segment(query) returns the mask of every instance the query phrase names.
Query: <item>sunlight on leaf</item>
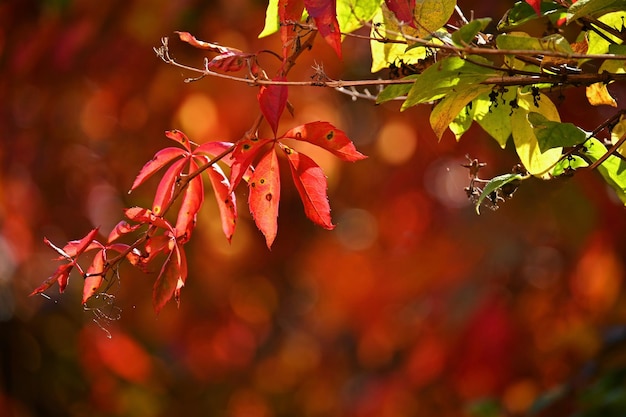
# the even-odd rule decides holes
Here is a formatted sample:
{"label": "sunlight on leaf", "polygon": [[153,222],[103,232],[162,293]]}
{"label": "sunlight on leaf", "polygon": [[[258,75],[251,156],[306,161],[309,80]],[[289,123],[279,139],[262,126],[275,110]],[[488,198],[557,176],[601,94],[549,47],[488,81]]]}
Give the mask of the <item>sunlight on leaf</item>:
{"label": "sunlight on leaf", "polygon": [[[602,175],[605,180],[615,191],[620,200],[626,205],[626,161],[614,155],[610,155],[604,162],[597,167],[598,172]],[[606,154],[607,149],[599,140],[592,138],[586,142],[582,153],[593,162],[595,162]]]}
{"label": "sunlight on leaf", "polygon": [[280,194],[280,179],[277,155],[273,147],[262,156],[251,177],[249,183],[249,207],[255,223],[264,236],[265,236],[267,247],[271,248],[277,233],[277,223]]}
{"label": "sunlight on leaf", "polygon": [[352,162],[366,158],[366,156],[357,151],[352,141],[348,138],[344,132],[327,122],[311,122],[291,129],[281,136],[281,138],[301,140],[311,143],[325,149],[341,159],[345,161]]}
{"label": "sunlight on leaf", "polygon": [[430,124],[438,139],[441,140],[443,134],[450,124],[456,119],[460,112],[464,110],[467,104],[479,95],[492,89],[490,85],[473,84],[455,93],[450,94],[440,101],[432,111],[430,115]]}
{"label": "sunlight on leaf", "polygon": [[551,121],[540,113],[530,111],[528,115],[528,120],[532,126],[540,148],[541,152],[545,152],[549,149],[561,147],[571,147],[582,143],[588,138],[589,134],[571,123],[563,123]]}

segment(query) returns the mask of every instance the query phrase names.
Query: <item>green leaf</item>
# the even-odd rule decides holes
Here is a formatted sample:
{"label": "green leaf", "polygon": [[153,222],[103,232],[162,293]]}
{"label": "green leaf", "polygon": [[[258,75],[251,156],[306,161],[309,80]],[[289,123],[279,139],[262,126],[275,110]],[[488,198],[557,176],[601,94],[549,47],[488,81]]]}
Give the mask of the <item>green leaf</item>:
{"label": "green leaf", "polygon": [[467,111],[462,110],[452,122],[450,123],[449,127],[455,136],[456,140],[459,141],[462,135],[469,130],[473,121],[471,115],[471,110]]}
{"label": "green leaf", "polygon": [[[598,171],[609,185],[615,190],[618,197],[626,206],[626,161],[614,155],[610,155],[604,162],[597,167]],[[591,137],[585,144],[582,154],[588,158],[592,163],[603,157],[607,151],[606,147],[597,139]]]}
{"label": "green leaf", "polygon": [[564,37],[558,34],[549,35],[543,38],[535,38],[523,33],[518,32],[515,34],[505,34],[499,35],[496,39],[496,44],[499,50],[525,50],[548,51],[552,51],[570,54],[574,52],[569,43]]}
{"label": "green leaf", "polygon": [[[379,104],[388,101],[392,100],[398,97],[407,95],[411,89],[413,84],[408,83],[406,84],[393,84],[386,87],[383,90],[377,97],[376,103]],[[406,80],[411,79],[416,79],[420,74],[414,74],[409,76],[402,78]]]}
{"label": "green leaf", "polygon": [[[500,21],[497,26],[498,31],[502,32],[509,31],[513,28],[528,22],[532,20],[540,18],[532,7],[525,1],[519,1],[506,13]],[[541,12],[542,16],[549,16],[551,17],[560,11],[566,10],[561,6],[552,2],[541,2]]]}
{"label": "green leaf", "polygon": [[589,165],[584,159],[579,156],[575,155],[571,155],[562,159],[556,164],[552,172],[552,176],[557,177],[559,176],[580,168],[586,167]]}
{"label": "green leaf", "polygon": [[570,6],[568,10],[568,22],[572,21],[584,16],[598,15],[626,8],[626,0],[580,0]]}
{"label": "green leaf", "polygon": [[480,18],[472,21],[463,26],[453,33],[452,32],[451,38],[453,42],[457,45],[461,47],[468,45],[473,42],[476,35],[483,30],[491,22],[492,18]]}
{"label": "green leaf", "polygon": [[[602,36],[594,31],[588,31],[588,54],[603,54],[609,52],[609,47],[613,44],[621,44],[622,42],[620,39],[599,28],[596,29],[605,36]],[[622,11],[607,14],[598,18],[599,21],[619,31],[622,30],[626,17],[626,12],[622,10]],[[610,43],[607,39],[611,39]]]}
{"label": "green leaf", "polygon": [[454,94],[450,94],[438,103],[431,113],[430,118],[430,125],[440,141],[446,129],[466,106],[470,102],[479,95],[492,89],[490,85],[474,84],[461,89]]}
{"label": "green leaf", "polygon": [[[448,94],[453,93],[457,93],[471,85],[478,84],[491,77],[497,75],[497,71],[493,69],[480,66],[467,61],[467,60],[455,56],[446,58],[428,68],[416,78],[416,80],[408,94],[407,99],[403,104],[402,110],[415,105],[439,99]],[[469,56],[473,60],[487,65],[492,63],[481,57],[475,56]]]}
{"label": "green leaf", "polygon": [[381,0],[337,0],[336,7],[337,19],[342,32],[345,33],[350,33],[362,27],[364,22],[369,22],[380,8],[381,4]]}
{"label": "green leaf", "polygon": [[495,101],[491,101],[489,94],[483,94],[474,101],[472,108],[473,120],[477,121],[480,126],[484,130],[499,143],[502,148],[504,149],[508,140],[511,135],[511,113],[512,111],[510,103],[516,101],[517,90],[511,87],[500,93],[495,97]]}
{"label": "green leaf", "polygon": [[262,31],[257,37],[260,38],[268,36],[278,31],[280,26],[279,22],[278,13],[278,0],[269,0],[269,3],[266,12],[264,29]]}
{"label": "green leaf", "polygon": [[[415,48],[407,50],[408,43],[405,38],[401,34],[402,31],[408,36],[418,36],[417,31],[411,27],[403,26],[402,29],[394,15],[383,2],[372,19],[372,26],[370,35],[372,39],[370,43],[372,61],[371,72],[373,73],[386,68],[392,63],[396,63],[400,60],[406,64],[412,64],[416,63],[427,56],[427,52],[425,48]],[[386,39],[394,41],[403,41],[402,43],[390,42],[383,42],[375,39]]]}
{"label": "green leaf", "polygon": [[540,113],[534,112],[528,113],[528,120],[532,126],[539,145],[541,152],[545,152],[549,149],[560,147],[571,147],[582,143],[588,138],[589,134],[578,127],[571,123],[563,123],[551,121]]}
{"label": "green leaf", "polygon": [[476,213],[480,214],[480,206],[485,198],[495,191],[501,188],[505,185],[514,181],[518,181],[528,178],[522,174],[518,173],[510,173],[494,177],[485,185],[481,194],[477,200],[475,204]]}
{"label": "green leaf", "polygon": [[560,122],[559,112],[547,96],[540,94],[534,98],[530,92],[528,93],[518,93],[517,100],[518,108],[514,110],[511,119],[512,134],[517,152],[523,165],[529,173],[535,176],[545,178],[549,177],[548,173],[561,157],[562,152],[562,148],[552,148],[542,153],[536,136],[534,130],[527,117],[530,112],[537,112],[542,114],[547,120]]}

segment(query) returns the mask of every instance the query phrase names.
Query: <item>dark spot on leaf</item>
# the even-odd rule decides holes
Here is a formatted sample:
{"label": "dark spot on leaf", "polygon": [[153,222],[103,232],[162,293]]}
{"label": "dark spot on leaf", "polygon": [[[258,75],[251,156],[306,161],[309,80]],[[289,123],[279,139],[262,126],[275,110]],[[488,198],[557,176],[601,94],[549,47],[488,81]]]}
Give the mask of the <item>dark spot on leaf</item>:
{"label": "dark spot on leaf", "polygon": [[302,136],[301,132],[296,132],[295,138],[296,137],[297,139],[301,139],[302,137]]}
{"label": "dark spot on leaf", "polygon": [[265,183],[265,179],[263,178],[262,177],[259,181],[260,184],[264,184]]}
{"label": "dark spot on leaf", "polygon": [[254,188],[256,185],[256,183],[255,182],[251,182],[250,185],[250,186]]}
{"label": "dark spot on leaf", "polygon": [[260,139],[257,137],[253,137],[251,140],[251,141],[256,142]]}
{"label": "dark spot on leaf", "polygon": [[328,140],[332,140],[334,136],[334,131],[331,130],[326,136],[327,141]]}
{"label": "dark spot on leaf", "polygon": [[291,148],[285,147],[284,150],[284,152],[288,155],[292,154],[292,152]]}
{"label": "dark spot on leaf", "polygon": [[249,150],[251,147],[251,145],[249,144],[245,144],[242,146],[243,150]]}
{"label": "dark spot on leaf", "polygon": [[272,199],[272,195],[271,193],[267,193],[265,197],[267,201],[271,201]]}

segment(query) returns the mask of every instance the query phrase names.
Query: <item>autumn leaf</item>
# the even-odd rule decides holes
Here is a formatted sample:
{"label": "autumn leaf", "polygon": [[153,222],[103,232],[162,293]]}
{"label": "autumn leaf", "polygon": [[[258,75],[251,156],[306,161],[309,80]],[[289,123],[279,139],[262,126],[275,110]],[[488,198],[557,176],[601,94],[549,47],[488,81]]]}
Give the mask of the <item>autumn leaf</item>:
{"label": "autumn leaf", "polygon": [[188,161],[187,159],[180,159],[173,163],[163,176],[157,188],[153,202],[152,210],[155,215],[160,216],[163,214],[163,210],[170,202],[177,183],[182,173],[183,168]]}
{"label": "autumn leaf", "polygon": [[304,0],[305,7],[309,14],[314,20],[319,33],[334,50],[339,58],[341,59],[342,55],[341,46],[341,34],[338,22],[336,16],[336,0]]}
{"label": "autumn leaf", "polygon": [[130,225],[126,220],[121,220],[114,228],[110,233],[107,239],[107,242],[110,243],[116,240],[122,236],[135,230],[141,226],[139,225]]}
{"label": "autumn leaf", "polygon": [[295,31],[293,26],[286,24],[288,22],[300,22],[304,8],[303,0],[279,0],[278,7],[278,16],[280,24],[280,34],[283,47],[283,59],[285,60],[295,48],[294,42],[298,35],[297,31]]}
{"label": "autumn leaf", "polygon": [[[202,179],[200,175],[197,175],[190,180],[183,194],[183,200],[179,211],[175,228],[177,233],[176,237],[181,239],[183,243],[188,241],[196,222],[196,218],[197,214],[200,209],[204,199],[204,191]],[[195,172],[198,168],[197,163],[193,160],[190,160],[190,172]]]}
{"label": "autumn leaf", "polygon": [[90,297],[98,290],[102,283],[104,277],[105,261],[105,251],[100,249],[96,254],[86,273],[83,288],[83,294],[82,303],[85,304]]}
{"label": "autumn leaf", "polygon": [[[211,142],[206,142],[197,147],[193,152],[193,155],[197,155],[204,154],[212,158],[213,158],[230,150],[234,150],[234,144],[231,142],[226,142],[215,141]],[[232,159],[224,157],[220,161],[228,165],[228,166],[232,165]]]}
{"label": "autumn leaf", "polygon": [[305,124],[291,129],[284,134],[280,139],[294,139],[308,142],[323,148],[327,150],[343,160],[351,162],[367,158],[366,156],[357,151],[354,145],[344,132],[338,129],[328,122],[323,122],[319,121]]}
{"label": "autumn leaf", "polygon": [[168,221],[162,218],[157,216],[150,210],[145,208],[137,207],[126,209],[124,210],[126,217],[130,220],[145,224],[150,224],[166,230],[172,230],[172,228]]}
{"label": "autumn leaf", "polygon": [[236,72],[248,68],[254,74],[258,73],[258,69],[256,64],[253,59],[255,55],[250,53],[246,53],[238,51],[228,51],[218,55],[209,61],[208,68],[212,70],[220,70],[226,72]]}
{"label": "autumn leaf", "polygon": [[177,31],[176,32],[179,36],[180,40],[189,44],[197,48],[208,50],[219,53],[234,52],[242,52],[237,49],[223,46],[215,43],[211,43],[199,40],[194,36],[187,32]]}
{"label": "autumn leaf", "polygon": [[330,207],[327,195],[327,180],[322,170],[311,158],[292,149],[280,143],[281,149],[286,153],[294,183],[303,203],[306,216],[316,224],[326,229],[331,230],[335,227],[332,223],[330,215]]}
{"label": "autumn leaf", "polygon": [[415,5],[415,0],[385,0],[386,6],[393,12],[397,19],[401,22],[408,23],[412,27],[416,28],[413,16]]}
{"label": "autumn leaf", "polygon": [[174,130],[170,130],[165,132],[165,136],[172,140],[173,140],[179,143],[184,146],[185,149],[190,152],[191,151],[191,147],[190,142],[188,138],[182,131],[175,129]]}
{"label": "autumn leaf", "polygon": [[[271,84],[261,86],[257,97],[261,111],[270,125],[275,137],[278,127],[278,123],[287,103],[288,95],[288,86]],[[286,81],[285,77],[280,76],[273,79],[273,81]]]}
{"label": "autumn leaf", "polygon": [[168,147],[157,152],[153,158],[144,165],[135,179],[129,191],[129,194],[131,192],[144,182],[156,172],[175,159],[187,154],[183,149],[172,147]]}
{"label": "autumn leaf", "polygon": [[234,233],[237,218],[236,201],[235,193],[230,190],[230,183],[220,167],[216,165],[213,165],[206,171],[210,179],[219,208],[222,226],[222,229],[228,241],[230,242]]}
{"label": "autumn leaf", "polygon": [[249,208],[256,224],[265,237],[268,248],[270,248],[277,234],[277,221],[280,196],[280,183],[278,161],[275,150],[271,148],[261,158],[252,175],[249,182]]}
{"label": "autumn leaf", "polygon": [[230,176],[230,190],[232,191],[239,183],[243,177],[249,170],[250,165],[265,145],[273,141],[273,139],[260,139],[257,137],[250,139],[246,139],[239,142],[237,144],[231,155],[232,162]]}
{"label": "autumn leaf", "polygon": [[61,265],[38,287],[28,295],[31,296],[42,293],[49,288],[56,282],[59,284],[59,292],[64,292],[68,282],[70,273],[74,266],[78,266],[77,260],[90,246],[98,232],[98,227],[89,232],[86,236],[79,240],[71,242],[75,244],[68,244],[62,251],[48,240],[44,239],[45,243],[59,253],[66,259],[68,258],[64,255],[70,256],[68,263]]}
{"label": "autumn leaf", "polygon": [[185,281],[187,272],[186,262],[183,255],[181,254],[182,248],[176,243],[174,239],[170,239],[168,244],[169,250],[167,258],[164,263],[153,287],[153,307],[156,313],[159,313],[166,303],[173,297],[175,293],[179,293]]}

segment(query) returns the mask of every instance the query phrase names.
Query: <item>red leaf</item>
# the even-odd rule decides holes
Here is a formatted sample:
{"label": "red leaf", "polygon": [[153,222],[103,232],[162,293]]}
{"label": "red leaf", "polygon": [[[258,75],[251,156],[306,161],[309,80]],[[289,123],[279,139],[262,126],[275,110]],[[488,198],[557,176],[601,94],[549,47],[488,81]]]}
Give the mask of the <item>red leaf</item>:
{"label": "red leaf", "polygon": [[[257,96],[259,102],[261,111],[271,127],[275,138],[277,130],[278,123],[287,103],[288,95],[288,88],[284,85],[262,85]],[[286,81],[285,76],[275,77],[273,81]]]}
{"label": "red leaf", "polygon": [[228,51],[213,58],[208,64],[208,68],[214,70],[220,70],[226,72],[234,72],[249,68],[251,72],[256,73],[257,66],[252,59],[255,55],[250,53]]}
{"label": "red leaf", "polygon": [[339,58],[342,58],[341,45],[341,35],[339,25],[336,16],[336,0],[304,0],[305,7],[314,20],[318,30],[321,35],[326,41],[335,51]]}
{"label": "red leaf", "polygon": [[[184,192],[181,206],[179,211],[175,228],[176,230],[176,237],[181,238],[183,243],[188,241],[190,239],[191,233],[196,223],[196,217],[204,199],[204,191],[202,177],[198,175],[190,180]],[[190,164],[191,172],[197,171],[198,167],[197,163],[191,159]]]}
{"label": "red leaf", "polygon": [[187,275],[187,265],[186,256],[182,246],[177,246],[178,253],[179,259],[179,275],[174,293],[174,297],[178,307],[180,307],[180,292],[182,288],[185,284]]}
{"label": "red leaf", "polygon": [[[208,142],[204,143],[196,148],[193,153],[194,155],[205,154],[212,158],[217,156],[229,150],[234,150],[234,144],[230,142],[220,142],[217,141],[213,142]],[[223,162],[229,166],[232,165],[233,159],[224,157],[219,161]]]}
{"label": "red leaf", "polygon": [[169,252],[167,258],[164,263],[157,279],[153,287],[153,307],[157,314],[172,297],[175,293],[179,293],[185,281],[187,272],[186,261],[182,253],[182,249],[174,240],[170,240],[169,245]]}
{"label": "red leaf", "polygon": [[255,157],[258,156],[263,146],[274,140],[272,139],[260,139],[256,137],[252,139],[246,139],[238,142],[231,156],[232,160],[230,178],[230,189],[231,191],[236,187],[247,172],[249,172],[250,165]]}
{"label": "red leaf", "polygon": [[162,216],[164,207],[170,203],[174,190],[176,187],[177,181],[180,177],[184,167],[188,160],[186,159],[180,159],[172,164],[163,176],[159,184],[155,194],[152,210],[155,215]]}
{"label": "red leaf", "polygon": [[251,213],[257,226],[265,236],[267,246],[270,248],[277,234],[277,225],[278,209],[280,197],[280,182],[278,162],[276,151],[272,148],[265,153],[257,164],[249,182],[249,205]]}
{"label": "red leaf", "polygon": [[92,242],[98,232],[98,227],[89,232],[86,236],[79,240],[73,241],[67,244],[62,251],[48,240],[44,238],[45,243],[59,253],[60,253],[63,259],[69,259],[68,263],[59,266],[51,276],[45,280],[42,284],[29,294],[31,296],[42,293],[53,285],[55,281],[58,283],[61,294],[66,288],[72,268],[77,265],[77,258],[85,252],[91,245],[93,248]]}
{"label": "red leaf", "polygon": [[385,0],[385,3],[389,10],[393,12],[397,19],[401,22],[407,23],[411,26],[415,28],[414,10],[415,6],[415,0]]}
{"label": "red leaf", "polygon": [[152,160],[148,161],[143,167],[135,179],[129,193],[131,192],[161,168],[173,160],[181,156],[186,154],[186,152],[179,148],[169,147],[161,150],[156,153]]}
{"label": "red leaf", "polygon": [[214,52],[223,53],[230,51],[239,51],[234,48],[225,47],[220,45],[199,40],[194,36],[187,32],[182,32],[178,31],[174,33],[178,34],[181,41],[188,43],[193,46],[198,48],[203,49],[209,50]]}
{"label": "red leaf", "polygon": [[85,304],[86,302],[100,287],[104,277],[105,259],[105,254],[104,250],[100,250],[95,256],[90,266],[87,271],[84,282],[82,303]]}
{"label": "red leaf", "polygon": [[172,230],[172,228],[168,221],[160,217],[155,216],[151,210],[139,207],[134,207],[125,210],[125,214],[130,220],[145,224],[146,223],[168,230]]}
{"label": "red leaf", "polygon": [[534,9],[538,16],[541,16],[541,4],[542,0],[526,0],[527,3]]}
{"label": "red leaf", "polygon": [[308,142],[321,147],[327,150],[337,156],[342,160],[351,162],[367,158],[366,156],[357,151],[354,145],[344,132],[336,128],[331,124],[327,122],[312,122],[294,128],[285,133],[281,138],[286,138],[299,140]]}
{"label": "red leaf", "polygon": [[303,203],[306,216],[316,224],[326,229],[331,230],[335,227],[332,223],[330,213],[330,208],[327,195],[327,180],[321,168],[309,157],[281,144],[281,147],[287,156],[293,180]]}
{"label": "red leaf", "polygon": [[228,241],[230,242],[234,233],[237,218],[236,201],[235,193],[231,191],[229,181],[219,166],[214,165],[206,171],[207,172],[213,188],[219,208],[222,226],[223,231]]}
{"label": "red leaf", "polygon": [[110,233],[106,242],[110,243],[116,240],[123,235],[132,232],[140,227],[140,225],[130,225],[127,221],[121,220]]}
{"label": "red leaf", "polygon": [[190,142],[188,138],[182,131],[175,129],[173,130],[167,131],[165,132],[165,136],[179,143],[184,146],[187,151],[191,151],[191,147]]}
{"label": "red leaf", "polygon": [[290,25],[286,22],[299,22],[302,16],[304,8],[303,0],[279,0],[278,11],[279,20],[281,24],[280,27],[280,34],[283,47],[283,59],[285,60],[295,49],[294,42],[299,33]]}

